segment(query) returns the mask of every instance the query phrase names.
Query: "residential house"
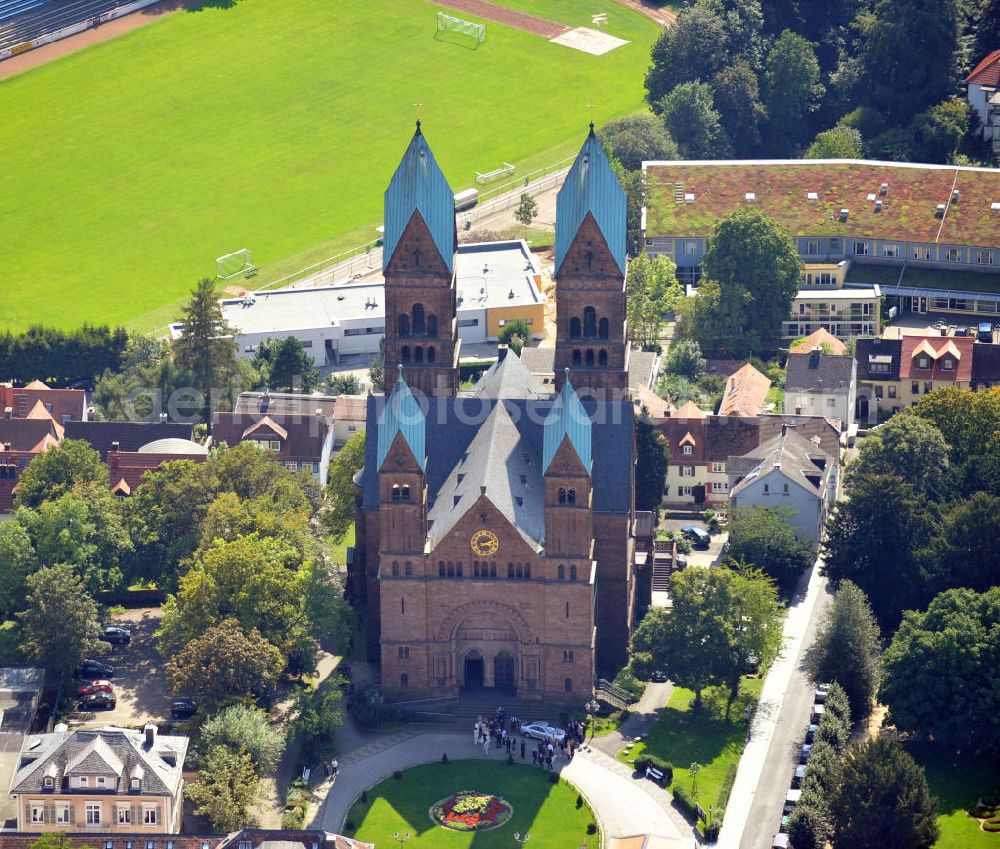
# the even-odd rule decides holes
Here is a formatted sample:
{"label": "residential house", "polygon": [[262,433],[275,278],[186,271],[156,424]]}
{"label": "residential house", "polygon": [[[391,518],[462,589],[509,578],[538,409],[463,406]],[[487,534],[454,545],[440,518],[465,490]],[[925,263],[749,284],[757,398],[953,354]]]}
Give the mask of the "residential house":
{"label": "residential house", "polygon": [[756,417],[755,421],[759,431],[758,445],[780,434],[783,428],[794,429],[794,432],[817,445],[836,461],[839,457],[841,434],[839,420],[817,416],[779,414],[770,414]]}
{"label": "residential house", "polygon": [[183,768],[189,742],[187,737],[160,735],[156,724],[148,723],[142,731],[112,727],[70,730],[60,723],[52,733],[26,736],[9,788],[17,806],[17,830],[36,832],[76,831],[97,832],[148,832],[152,834],[174,834],[180,831],[183,801]]}
{"label": "residential house", "polygon": [[825,322],[833,334],[878,334],[878,285],[885,292],[886,302],[904,312],[949,312],[994,317],[1000,307],[1000,169],[853,160],[806,160],[645,162],[643,168],[649,189],[642,220],[644,250],[651,255],[666,254],[676,261],[679,281],[697,283],[708,237],[721,218],[742,207],[754,205],[791,232],[806,268],[802,291],[783,332],[791,338],[809,333]]}
{"label": "residential house", "polygon": [[819,416],[831,419],[838,419],[842,430],[847,430],[854,421],[856,382],[856,363],[852,356],[827,354],[817,347],[808,353],[789,353],[786,364],[786,382],[784,400],[784,412],[798,415]]}
{"label": "residential house", "polygon": [[979,117],[983,140],[990,143],[994,152],[1000,153],[1000,48],[986,55],[966,78],[968,104]]}
{"label": "residential house", "polygon": [[139,486],[145,473],[159,468],[163,463],[181,460],[188,460],[198,463],[206,462],[208,454],[208,448],[191,440],[168,438],[154,441],[142,446],[136,451],[120,451],[114,443],[106,458],[112,491],[117,497],[127,497]]}
{"label": "residential house", "polygon": [[819,447],[818,442],[806,439],[786,425],[779,434],[743,455],[730,457],[727,462],[729,475],[730,509],[763,507],[768,508],[790,508],[789,522],[799,537],[814,543],[818,542],[829,505],[833,502],[835,479],[832,474],[836,461]]}
{"label": "residential house", "polygon": [[64,424],[69,421],[83,421],[87,420],[86,394],[83,390],[73,389],[52,389],[39,380],[35,380],[23,387],[15,387],[10,383],[0,383],[0,412],[6,418],[26,418],[39,402],[57,423]]}
{"label": "residential house", "polygon": [[973,362],[971,380],[973,390],[983,390],[1000,385],[1000,345],[987,343],[976,343],[973,349]]}
{"label": "residential house", "polygon": [[367,395],[327,395],[284,392],[242,392],[238,397],[234,412],[242,414],[271,415],[275,414],[305,417],[322,415],[334,430],[334,450],[341,448],[352,435],[364,430],[367,411]]}
{"label": "residential house", "polygon": [[840,356],[847,355],[848,351],[845,344],[826,329],[821,327],[789,347],[789,354],[809,353],[818,347],[823,353]]}
{"label": "residential house", "polygon": [[877,337],[872,339],[857,339],[855,356],[857,365],[856,419],[861,423],[876,424],[881,415],[898,412],[901,407],[899,388],[903,339],[885,339]]}
{"label": "residential house", "polygon": [[753,416],[764,411],[767,394],[771,385],[770,379],[755,368],[748,362],[727,378],[723,396],[718,412],[720,416],[740,415],[745,416]]}
{"label": "residential house", "polygon": [[64,428],[50,417],[42,418],[0,418],[0,513],[11,513],[20,476],[34,458],[43,451],[60,443]]}
{"label": "residential house", "polygon": [[212,433],[214,442],[234,446],[244,442],[250,442],[263,449],[273,451],[287,469],[310,471],[322,485],[326,484],[329,462],[332,453],[335,431],[321,407],[312,415],[288,414],[214,413]]}
{"label": "residential house", "polygon": [[[96,840],[93,831],[70,831],[61,837],[65,844],[76,849],[374,849],[374,845],[337,834],[314,829],[293,830],[287,829],[243,829],[227,834],[183,834],[155,833],[137,828],[131,831],[103,833],[100,840]],[[0,833],[0,849],[29,849],[40,834],[37,830],[33,832],[12,832]]]}
{"label": "residential house", "polygon": [[65,438],[83,440],[100,453],[103,461],[107,462],[109,453],[114,450],[122,452],[138,452],[151,443],[164,440],[181,440],[191,442],[194,437],[194,426],[190,424],[166,422],[98,421],[72,421],[65,424]]}

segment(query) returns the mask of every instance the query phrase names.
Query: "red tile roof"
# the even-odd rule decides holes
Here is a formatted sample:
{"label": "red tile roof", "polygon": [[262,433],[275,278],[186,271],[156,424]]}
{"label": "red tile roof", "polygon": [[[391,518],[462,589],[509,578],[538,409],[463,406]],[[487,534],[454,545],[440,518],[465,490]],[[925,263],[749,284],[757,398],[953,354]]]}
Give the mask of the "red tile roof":
{"label": "red tile roof", "polygon": [[[852,160],[772,160],[768,161],[666,162],[644,164],[649,186],[646,235],[650,237],[706,237],[722,217],[747,204],[745,194],[755,193],[754,205],[789,229],[793,236],[865,238],[990,247],[1000,247],[1000,210],[992,210],[991,203],[1000,202],[1000,170],[994,169]],[[677,202],[678,192],[695,195],[692,203]],[[883,209],[878,213],[869,195],[883,199]],[[941,203],[948,204],[944,219],[938,217],[936,208]],[[960,201],[950,204],[952,189],[959,189]],[[890,186],[885,197],[879,194],[883,181]],[[850,210],[845,222],[839,214],[842,207]],[[817,199],[809,200],[808,193],[817,193]]]}
{"label": "red tile roof", "polygon": [[835,355],[843,355],[847,353],[847,346],[827,330],[821,327],[798,343],[790,347],[789,354],[802,353],[809,353],[816,347],[822,348],[825,344],[829,349],[828,353]]}
{"label": "red tile roof", "polygon": [[[970,382],[972,373],[973,349],[976,341],[970,337],[952,337],[907,335],[902,338],[902,347],[900,367],[900,379]],[[926,355],[931,369],[916,369],[918,359],[921,354]],[[941,368],[946,356],[952,357],[956,362],[956,368],[948,370]]]}
{"label": "red tile roof", "polygon": [[[204,454],[192,454],[174,453],[167,454],[139,452],[118,452],[112,451],[107,454],[110,483],[113,490],[118,489],[127,495],[141,484],[143,476],[147,471],[158,469],[163,463],[178,460],[190,460],[197,463],[204,463],[207,458]],[[124,482],[125,488],[119,485]]]}
{"label": "red tile roof", "polygon": [[718,415],[756,415],[764,404],[771,382],[766,376],[753,367],[750,363],[746,364],[728,378]]}
{"label": "red tile roof", "polygon": [[985,86],[997,86],[1000,82],[1000,48],[987,55],[973,70],[965,79],[966,84],[977,84]]}
{"label": "red tile roof", "polygon": [[81,390],[67,389],[51,389],[36,379],[24,387],[14,387],[9,384],[0,383],[0,416],[9,407],[14,418],[24,418],[40,401],[44,408],[49,411],[57,423],[63,423],[64,419],[82,420],[84,412],[85,392]]}

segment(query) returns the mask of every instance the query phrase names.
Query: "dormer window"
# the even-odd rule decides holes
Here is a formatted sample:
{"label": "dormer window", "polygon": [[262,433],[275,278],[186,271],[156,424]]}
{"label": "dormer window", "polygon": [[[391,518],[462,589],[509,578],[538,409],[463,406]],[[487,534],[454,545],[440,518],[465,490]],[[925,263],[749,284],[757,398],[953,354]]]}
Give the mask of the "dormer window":
{"label": "dormer window", "polygon": [[922,370],[926,370],[930,368],[930,362],[928,357],[923,355],[918,358],[917,363],[917,368]]}
{"label": "dormer window", "polygon": [[141,782],[140,778],[136,777],[132,777],[130,780],[130,790],[137,791],[141,789]]}
{"label": "dormer window", "polygon": [[683,454],[686,455],[690,455],[693,453],[693,449],[691,445],[684,445],[683,448]]}
{"label": "dormer window", "polygon": [[49,776],[45,776],[43,780],[43,786],[47,789],[52,789],[54,786],[54,779]]}
{"label": "dormer window", "polygon": [[954,358],[950,357],[944,357],[941,364],[943,370],[954,370],[955,366]]}

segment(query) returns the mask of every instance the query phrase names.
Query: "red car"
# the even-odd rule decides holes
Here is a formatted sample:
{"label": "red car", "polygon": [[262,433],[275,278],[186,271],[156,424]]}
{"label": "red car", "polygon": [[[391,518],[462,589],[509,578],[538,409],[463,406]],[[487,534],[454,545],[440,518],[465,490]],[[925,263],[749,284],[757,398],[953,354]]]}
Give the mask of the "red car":
{"label": "red car", "polygon": [[80,686],[78,692],[79,696],[86,696],[98,693],[114,693],[113,685],[108,680],[95,680],[87,684]]}

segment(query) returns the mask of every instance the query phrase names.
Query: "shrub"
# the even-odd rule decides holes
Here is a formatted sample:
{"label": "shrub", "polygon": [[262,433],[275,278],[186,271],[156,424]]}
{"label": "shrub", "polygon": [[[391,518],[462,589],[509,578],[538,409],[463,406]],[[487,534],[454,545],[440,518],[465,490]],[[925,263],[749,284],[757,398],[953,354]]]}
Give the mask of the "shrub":
{"label": "shrub", "polygon": [[344,822],[344,828],[345,832],[351,832],[355,831],[356,827],[355,823],[349,819]]}
{"label": "shrub", "polygon": [[822,717],[815,735],[815,743],[828,742],[834,750],[839,753],[843,752],[849,736],[849,730],[835,714],[826,711]]}
{"label": "shrub", "polygon": [[576,801],[576,808],[579,809],[583,807],[584,801],[581,794],[578,794]]}
{"label": "shrub", "polygon": [[825,701],[826,714],[834,714],[849,730],[851,723],[851,717],[850,704],[846,692],[840,684],[835,681],[830,684]]}
{"label": "shrub", "polygon": [[683,815],[691,822],[696,823],[698,819],[697,805],[686,788],[676,785],[673,789],[673,796],[675,804]]}
{"label": "shrub", "polygon": [[721,822],[713,822],[710,824],[706,824],[703,829],[703,834],[706,842],[711,843],[717,842],[719,833],[721,828]]}
{"label": "shrub", "polygon": [[393,773],[393,778],[397,780],[401,780],[403,776],[403,774],[401,770],[395,770]]}
{"label": "shrub", "polygon": [[283,812],[281,820],[281,827],[285,830],[300,830],[303,828],[305,819],[305,810],[300,807],[293,807]]}
{"label": "shrub", "polygon": [[588,835],[594,835],[597,831],[597,827],[596,823],[592,822],[587,825],[586,831]]}
{"label": "shrub", "polygon": [[637,701],[640,699],[644,692],[646,684],[638,680],[631,665],[627,665],[621,669],[614,679],[613,684],[621,688],[629,693],[630,697]]}

